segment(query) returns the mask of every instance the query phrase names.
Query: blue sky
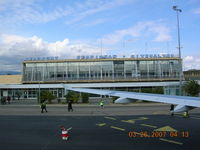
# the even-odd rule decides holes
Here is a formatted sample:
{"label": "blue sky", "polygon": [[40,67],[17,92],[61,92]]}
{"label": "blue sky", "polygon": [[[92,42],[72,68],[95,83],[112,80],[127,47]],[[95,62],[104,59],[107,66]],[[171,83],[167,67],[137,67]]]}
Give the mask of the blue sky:
{"label": "blue sky", "polygon": [[20,63],[23,59],[28,57],[49,56],[58,56],[61,58],[74,58],[78,55],[96,55],[101,54],[101,42],[103,54],[113,54],[130,56],[132,54],[148,54],[171,53],[177,54],[177,31],[176,12],[172,10],[172,6],[177,5],[182,11],[180,14],[180,30],[181,36],[182,56],[184,60],[184,70],[191,69],[200,69],[200,7],[200,0],[25,0],[0,0],[0,67],[4,70],[20,70]]}

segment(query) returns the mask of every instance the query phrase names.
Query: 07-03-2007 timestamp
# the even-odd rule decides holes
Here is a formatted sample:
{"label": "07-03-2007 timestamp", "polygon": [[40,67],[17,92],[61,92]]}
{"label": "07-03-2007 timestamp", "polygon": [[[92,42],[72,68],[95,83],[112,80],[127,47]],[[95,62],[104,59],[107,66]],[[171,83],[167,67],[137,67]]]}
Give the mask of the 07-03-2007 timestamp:
{"label": "07-03-2007 timestamp", "polygon": [[156,138],[171,137],[177,137],[188,138],[189,136],[189,132],[187,131],[179,131],[181,132],[175,131],[150,131],[152,132],[146,131],[137,132],[133,131],[129,131],[131,132],[128,132],[128,137],[133,138],[141,137],[142,138],[147,137],[148,139],[148,137],[152,138]]}

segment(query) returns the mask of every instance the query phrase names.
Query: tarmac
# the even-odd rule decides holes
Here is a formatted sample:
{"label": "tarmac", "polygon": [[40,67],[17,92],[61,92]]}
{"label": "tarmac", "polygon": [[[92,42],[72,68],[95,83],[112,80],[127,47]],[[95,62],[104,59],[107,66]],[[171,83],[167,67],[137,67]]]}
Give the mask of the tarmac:
{"label": "tarmac", "polygon": [[[179,150],[197,149],[200,145],[199,141],[200,131],[199,125],[200,123],[200,108],[195,109],[190,112],[190,118],[184,118],[179,114],[172,116],[169,115],[169,110],[170,106],[166,104],[154,103],[140,103],[128,105],[119,105],[115,104],[105,105],[105,109],[101,109],[98,105],[91,105],[89,104],[85,105],[79,104],[73,105],[74,112],[67,112],[67,105],[61,105],[55,104],[51,105],[47,105],[48,113],[41,113],[40,110],[39,105],[32,103],[23,103],[22,101],[19,103],[13,103],[5,105],[0,105],[0,147],[4,150],[28,150],[61,150],[65,149],[74,150],[109,150],[113,149],[118,150],[128,150],[132,149],[137,150],[145,149],[152,150],[162,149],[166,150],[173,149]],[[71,137],[66,141],[62,141],[60,126],[63,126],[67,128],[72,127],[69,133]]]}

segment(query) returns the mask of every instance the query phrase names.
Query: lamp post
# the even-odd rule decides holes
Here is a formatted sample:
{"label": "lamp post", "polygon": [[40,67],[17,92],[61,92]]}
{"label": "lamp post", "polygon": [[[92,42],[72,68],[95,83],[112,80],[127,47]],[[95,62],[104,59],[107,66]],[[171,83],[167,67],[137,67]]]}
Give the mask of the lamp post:
{"label": "lamp post", "polygon": [[38,96],[39,102],[37,103],[41,103],[40,96],[40,80],[39,82],[39,92]]}
{"label": "lamp post", "polygon": [[182,71],[182,67],[181,52],[181,48],[180,39],[180,35],[179,20],[179,13],[183,11],[180,9],[178,9],[178,6],[173,6],[173,10],[176,11],[177,17],[177,27],[178,33],[177,31],[178,37],[178,47],[177,47],[179,51],[179,66],[180,64],[179,71],[179,94],[181,97],[182,93],[182,73],[183,75]]}

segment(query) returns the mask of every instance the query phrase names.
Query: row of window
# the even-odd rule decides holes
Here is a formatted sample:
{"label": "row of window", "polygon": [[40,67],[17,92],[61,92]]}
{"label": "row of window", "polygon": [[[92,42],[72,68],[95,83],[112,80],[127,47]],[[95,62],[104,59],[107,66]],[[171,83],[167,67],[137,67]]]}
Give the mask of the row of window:
{"label": "row of window", "polygon": [[178,60],[163,61],[114,61],[92,62],[75,62],[53,63],[30,63],[24,64],[23,69],[24,70],[23,77],[23,81],[37,81],[58,80],[86,80],[107,79],[140,78],[161,78],[170,77],[175,78],[179,76],[179,69],[180,65],[178,64]]}
{"label": "row of window", "polygon": [[[0,90],[0,97],[9,96],[13,99],[19,99],[30,98],[34,98],[38,97],[38,95],[39,89],[11,89],[9,90]],[[64,89],[40,89],[40,93],[41,91],[45,91],[47,90],[51,92],[52,92],[52,94],[56,97],[61,98],[59,97],[64,97]]]}

